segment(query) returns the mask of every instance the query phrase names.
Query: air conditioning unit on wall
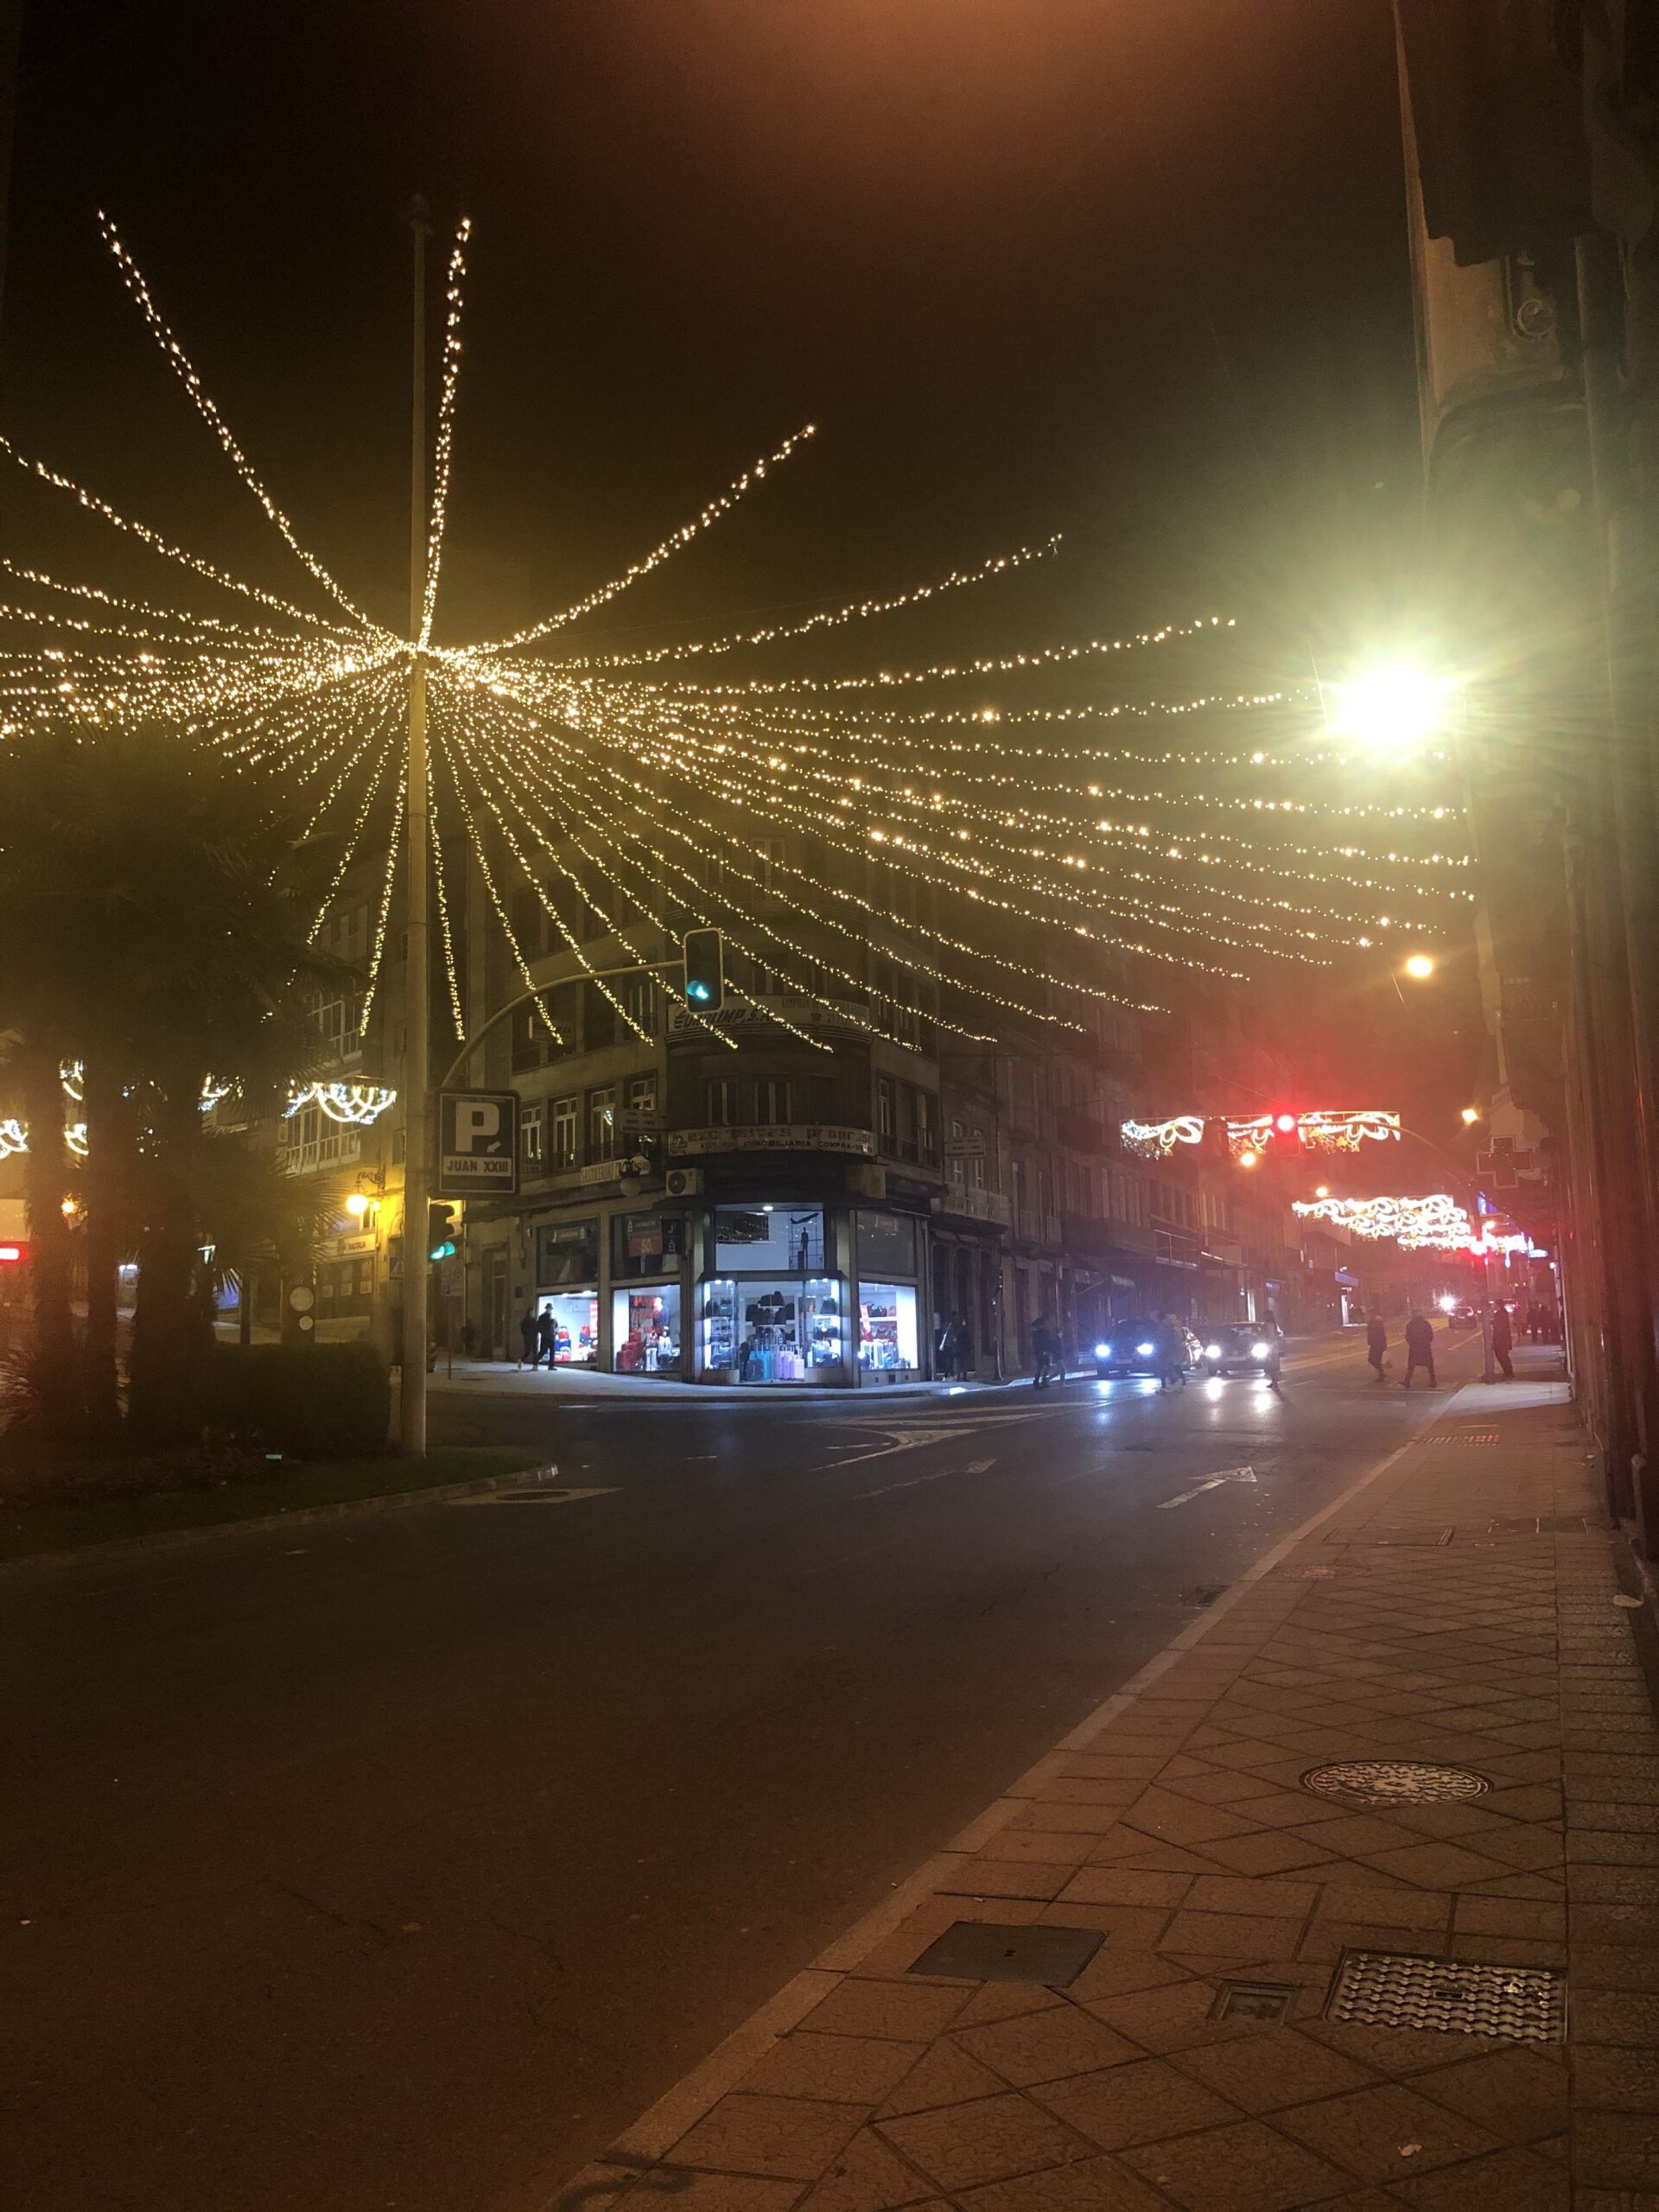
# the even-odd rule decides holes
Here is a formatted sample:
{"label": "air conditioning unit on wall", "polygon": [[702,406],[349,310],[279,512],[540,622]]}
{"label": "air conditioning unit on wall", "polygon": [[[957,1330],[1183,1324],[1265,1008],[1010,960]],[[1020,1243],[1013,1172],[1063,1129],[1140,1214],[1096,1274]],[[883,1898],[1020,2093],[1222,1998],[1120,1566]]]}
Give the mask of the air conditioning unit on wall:
{"label": "air conditioning unit on wall", "polygon": [[702,1170],[696,1168],[675,1168],[668,1170],[664,1180],[665,1194],[671,1198],[683,1198],[701,1195],[702,1189]]}

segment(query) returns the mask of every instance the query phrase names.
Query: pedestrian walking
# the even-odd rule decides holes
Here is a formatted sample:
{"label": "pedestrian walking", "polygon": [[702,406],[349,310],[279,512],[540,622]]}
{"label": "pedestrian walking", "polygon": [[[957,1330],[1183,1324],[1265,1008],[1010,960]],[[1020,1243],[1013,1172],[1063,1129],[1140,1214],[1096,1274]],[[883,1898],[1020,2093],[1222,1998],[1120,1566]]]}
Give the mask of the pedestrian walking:
{"label": "pedestrian walking", "polygon": [[1428,1389],[1438,1389],[1434,1359],[1432,1325],[1420,1311],[1414,1310],[1406,1325],[1404,1338],[1407,1353],[1407,1367],[1402,1387],[1409,1391],[1413,1375],[1420,1367],[1427,1372]]}
{"label": "pedestrian walking", "polygon": [[550,1371],[555,1367],[556,1325],[551,1307],[543,1309],[537,1319],[537,1344],[536,1358],[531,1364],[538,1366],[543,1354]]}
{"label": "pedestrian walking", "polygon": [[1491,1319],[1491,1344],[1493,1355],[1501,1369],[1505,1380],[1515,1380],[1511,1357],[1513,1341],[1511,1318],[1508,1308],[1500,1303],[1493,1310]]}
{"label": "pedestrian walking", "polygon": [[534,1368],[537,1363],[537,1336],[536,1308],[532,1306],[526,1308],[521,1317],[519,1326],[523,1354],[518,1364],[520,1368],[527,1364]]}
{"label": "pedestrian walking", "polygon": [[1155,1355],[1161,1391],[1165,1391],[1176,1382],[1185,1389],[1188,1354],[1185,1330],[1173,1313],[1166,1315],[1158,1325],[1154,1337]]}
{"label": "pedestrian walking", "polygon": [[1039,1316],[1032,1325],[1031,1338],[1033,1370],[1033,1389],[1045,1387],[1050,1378],[1050,1367],[1053,1354],[1054,1333],[1049,1321]]}
{"label": "pedestrian walking", "polygon": [[1386,1380],[1388,1342],[1386,1325],[1380,1314],[1372,1316],[1367,1325],[1367,1359],[1374,1370],[1376,1382],[1382,1385]]}

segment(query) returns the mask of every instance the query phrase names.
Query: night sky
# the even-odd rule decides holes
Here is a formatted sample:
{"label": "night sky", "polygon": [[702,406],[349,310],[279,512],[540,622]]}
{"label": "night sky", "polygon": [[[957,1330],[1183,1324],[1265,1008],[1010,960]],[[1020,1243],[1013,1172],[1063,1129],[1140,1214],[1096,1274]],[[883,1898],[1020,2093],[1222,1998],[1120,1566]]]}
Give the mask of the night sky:
{"label": "night sky", "polygon": [[[28,446],[220,561],[286,589],[309,588],[223,465],[125,300],[92,219],[108,207],[237,432],[308,541],[378,613],[397,620],[406,555],[407,200],[424,190],[440,222],[475,219],[443,635],[458,641],[550,611],[624,564],[799,422],[817,422],[820,439],[742,514],[587,632],[593,641],[701,633],[749,612],[887,588],[1060,530],[1066,556],[1023,585],[969,595],[954,616],[984,642],[1046,642],[1285,591],[1287,577],[1352,569],[1416,487],[1414,399],[1391,29],[1378,0],[508,0],[227,6],[30,0],[3,352],[5,426]],[[11,537],[37,546],[52,503],[26,489],[0,510]],[[111,573],[108,534],[74,520],[96,568]]]}

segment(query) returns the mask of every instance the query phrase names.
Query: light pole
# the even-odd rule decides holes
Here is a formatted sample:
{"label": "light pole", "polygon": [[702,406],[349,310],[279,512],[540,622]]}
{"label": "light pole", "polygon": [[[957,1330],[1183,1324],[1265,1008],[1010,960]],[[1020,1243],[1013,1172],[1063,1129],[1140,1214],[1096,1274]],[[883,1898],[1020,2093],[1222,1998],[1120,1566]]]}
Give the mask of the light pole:
{"label": "light pole", "polygon": [[426,1247],[429,1186],[429,831],[425,661],[421,645],[426,565],[425,460],[425,262],[429,225],[426,202],[417,197],[411,208],[413,314],[409,650],[407,697],[405,1037],[403,1071],[404,1118],[404,1292],[400,1381],[400,1447],[405,1456],[424,1456],[427,1446],[427,1376],[429,1274]]}

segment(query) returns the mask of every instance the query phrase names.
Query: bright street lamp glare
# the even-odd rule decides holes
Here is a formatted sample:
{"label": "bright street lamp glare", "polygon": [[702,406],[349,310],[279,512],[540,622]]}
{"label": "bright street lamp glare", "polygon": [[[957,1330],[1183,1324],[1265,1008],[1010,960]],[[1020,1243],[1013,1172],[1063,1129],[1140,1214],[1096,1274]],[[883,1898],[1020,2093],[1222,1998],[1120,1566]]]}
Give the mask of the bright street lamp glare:
{"label": "bright street lamp glare", "polygon": [[1258,1154],[1253,1150],[1247,1149],[1238,1154],[1238,1165],[1244,1168],[1253,1168],[1257,1163]]}
{"label": "bright street lamp glare", "polygon": [[366,1214],[371,1202],[368,1197],[364,1193],[353,1192],[345,1200],[346,1212],[359,1219]]}
{"label": "bright street lamp glare", "polygon": [[1393,663],[1372,671],[1337,689],[1338,706],[1334,726],[1339,734],[1380,755],[1396,758],[1408,754],[1441,727],[1449,680],[1430,677],[1408,663]]}
{"label": "bright street lamp glare", "polygon": [[1480,1119],[1479,1109],[1471,1106],[1461,1109],[1460,1118],[1465,1127],[1473,1127]]}
{"label": "bright street lamp glare", "polygon": [[1427,954],[1417,953],[1409,957],[1403,964],[1403,972],[1413,980],[1426,980],[1434,974],[1435,963]]}

